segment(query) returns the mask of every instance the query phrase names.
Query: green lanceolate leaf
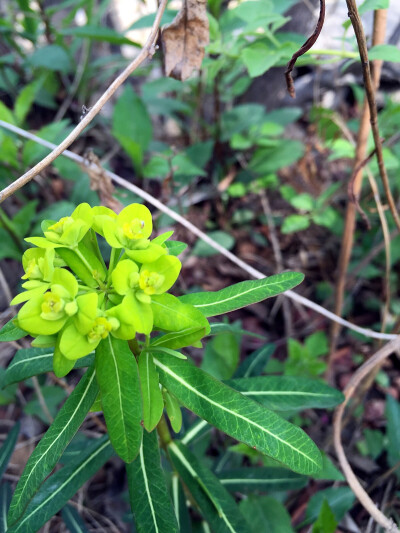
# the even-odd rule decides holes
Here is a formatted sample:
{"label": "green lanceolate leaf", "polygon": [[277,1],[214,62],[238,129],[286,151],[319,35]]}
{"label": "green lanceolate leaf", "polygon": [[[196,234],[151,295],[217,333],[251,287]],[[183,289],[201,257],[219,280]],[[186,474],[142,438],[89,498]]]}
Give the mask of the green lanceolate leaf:
{"label": "green lanceolate leaf", "polygon": [[0,331],[0,342],[6,342],[15,341],[27,336],[28,334],[27,332],[21,329],[14,324],[12,320],[11,320],[3,326]]}
{"label": "green lanceolate leaf", "polygon": [[269,533],[294,533],[291,523],[290,516],[282,503],[275,498],[264,496],[255,496],[251,495],[240,503],[240,508],[249,525],[249,533],[259,533],[261,530]]}
{"label": "green lanceolate leaf", "polygon": [[295,272],[287,272],[280,274],[271,276],[260,280],[252,281],[246,281],[235,284],[216,292],[209,292],[193,293],[179,297],[179,300],[184,303],[189,303],[202,312],[204,316],[209,317],[224,314],[277,295],[293,288],[303,281],[305,275]]}
{"label": "green lanceolate leaf", "polygon": [[267,467],[248,467],[246,468],[240,468],[224,471],[218,474],[219,479],[223,486],[232,491],[248,492],[261,491],[282,491],[300,489],[307,485],[308,481],[307,477],[295,473],[283,468]]}
{"label": "green lanceolate leaf", "polygon": [[164,403],[162,393],[159,384],[159,377],[151,354],[147,352],[142,352],[138,360],[138,367],[142,394],[143,408],[143,420],[145,429],[150,432],[156,427],[162,415],[164,407]]}
{"label": "green lanceolate leaf", "polygon": [[62,510],[62,518],[70,533],[88,533],[88,529],[87,529],[83,520],[80,516],[77,510],[73,507],[67,504]]}
{"label": "green lanceolate leaf", "polygon": [[11,488],[9,483],[2,483],[0,486],[0,533],[6,533],[7,529],[7,514],[9,506],[11,499]]}
{"label": "green lanceolate leaf", "polygon": [[164,395],[165,403],[165,408],[173,430],[175,433],[179,433],[182,427],[182,414],[180,405],[177,399],[168,391],[164,389],[163,391]]}
{"label": "green lanceolate leaf", "polygon": [[96,375],[100,390],[103,411],[111,443],[118,455],[126,462],[131,462],[139,452],[143,432],[141,424],[142,418],[142,404],[138,370],[136,359],[130,350],[127,342],[109,336],[100,343],[96,349]]}
{"label": "green lanceolate leaf", "polygon": [[215,533],[248,533],[248,529],[244,519],[239,510],[233,498],[211,471],[199,462],[186,446],[179,441],[175,441],[168,446],[169,454],[172,462],[177,471],[198,505],[203,515]]}
{"label": "green lanceolate leaf", "polygon": [[113,451],[108,438],[105,436],[90,443],[75,460],[73,460],[47,479],[34,497],[29,503],[23,515],[12,527],[8,529],[8,533],[30,533],[33,531],[37,531],[72,498],[82,485],[96,473],[112,455]]}
{"label": "green lanceolate leaf", "polygon": [[271,357],[275,350],[275,344],[266,344],[257,350],[247,357],[245,359],[239,366],[235,373],[234,378],[238,378],[255,376],[260,375]]}
{"label": "green lanceolate leaf", "polygon": [[161,467],[160,454],[156,430],[151,433],[144,432],[142,444],[140,448],[139,454],[133,462],[126,465],[131,506],[134,517],[137,530],[140,533],[178,533],[178,529],[175,516],[167,490],[163,471]]}
{"label": "green lanceolate leaf", "polygon": [[[25,380],[33,376],[52,371],[53,369],[53,360],[54,348],[29,348],[27,349],[22,349],[17,351],[6,371],[4,381],[4,385],[7,385]],[[78,359],[75,364],[75,368],[82,368],[92,366],[94,359],[94,353],[83,358]]]}
{"label": "green lanceolate leaf", "polygon": [[286,465],[294,471],[304,474],[310,474],[318,471],[321,467],[321,456],[319,450],[310,438],[299,428],[291,424],[271,411],[220,382],[200,369],[192,365],[187,361],[183,361],[164,354],[154,354],[154,361],[158,369],[161,383],[176,396],[182,404],[199,416],[234,438],[268,455]]}
{"label": "green lanceolate leaf", "polygon": [[20,423],[16,423],[13,427],[8,434],[6,439],[0,449],[0,478],[2,477],[7,467],[10,458],[13,452],[15,445],[17,441],[20,427]]}
{"label": "green lanceolate leaf", "polygon": [[13,525],[23,513],[27,505],[46,477],[50,474],[66,447],[78,430],[95,399],[98,391],[98,387],[95,378],[94,368],[92,366],[82,378],[57,415],[53,423],[41,440],[30,457],[15,490],[9,512],[9,525]]}
{"label": "green lanceolate leaf", "polygon": [[241,394],[254,400],[272,410],[300,410],[310,408],[329,408],[334,407],[343,401],[344,397],[342,393],[320,381],[305,378],[290,376],[258,376],[254,377],[231,379],[226,383],[233,388],[241,392]]}

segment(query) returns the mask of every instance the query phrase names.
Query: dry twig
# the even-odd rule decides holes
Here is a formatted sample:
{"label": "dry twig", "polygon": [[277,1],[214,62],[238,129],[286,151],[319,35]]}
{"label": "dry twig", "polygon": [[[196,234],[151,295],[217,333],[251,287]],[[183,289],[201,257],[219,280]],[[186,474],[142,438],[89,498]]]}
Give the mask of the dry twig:
{"label": "dry twig", "polygon": [[391,519],[388,518],[379,510],[361,485],[354,473],[346,457],[341,440],[342,421],[345,408],[360,383],[376,366],[381,364],[387,357],[400,348],[400,335],[398,337],[384,346],[369,359],[355,372],[344,390],[345,398],[344,402],[336,409],[334,420],[334,443],[340,465],[349,485],[360,502],[377,523],[389,533],[400,533],[400,531]]}

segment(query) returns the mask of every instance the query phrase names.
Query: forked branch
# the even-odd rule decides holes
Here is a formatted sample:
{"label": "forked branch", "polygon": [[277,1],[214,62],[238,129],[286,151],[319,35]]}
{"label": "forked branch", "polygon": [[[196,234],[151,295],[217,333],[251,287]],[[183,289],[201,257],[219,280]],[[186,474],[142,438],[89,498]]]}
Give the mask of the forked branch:
{"label": "forked branch", "polygon": [[0,203],[17,191],[30,181],[67,149],[77,138],[101,110],[117,90],[126,80],[140,65],[145,59],[152,56],[155,51],[155,45],[162,17],[168,0],[161,0],[152,28],[145,44],[139,54],[114,81],[107,89],[99,99],[82,118],[78,125],[74,129],[54,150],[36,165],[10,185],[0,192]]}

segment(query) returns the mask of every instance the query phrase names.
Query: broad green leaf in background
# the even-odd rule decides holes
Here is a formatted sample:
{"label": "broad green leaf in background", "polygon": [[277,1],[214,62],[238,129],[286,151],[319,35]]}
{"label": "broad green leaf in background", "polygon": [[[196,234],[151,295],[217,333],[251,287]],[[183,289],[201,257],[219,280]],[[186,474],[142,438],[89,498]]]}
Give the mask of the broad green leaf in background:
{"label": "broad green leaf in background", "polygon": [[258,402],[272,410],[284,411],[287,410],[299,410],[311,408],[330,408],[334,407],[343,401],[344,397],[342,393],[320,381],[300,377],[288,376],[255,376],[257,377],[239,378],[230,380],[226,383],[231,387],[239,391],[244,395]]}
{"label": "broad green leaf in background", "polygon": [[25,509],[24,513],[20,519],[8,529],[8,533],[30,533],[33,531],[37,531],[68,502],[82,486],[86,482],[97,472],[112,455],[113,451],[107,436],[104,436],[90,443],[81,451],[80,455],[47,479]]}
{"label": "broad green leaf in background", "polygon": [[64,73],[68,73],[72,67],[71,59],[65,49],[58,45],[48,45],[41,48],[37,48],[26,60],[29,64],[31,66],[35,68],[44,68],[53,71],[59,71]]}
{"label": "broad green leaf in background", "polygon": [[232,491],[249,492],[259,491],[264,492],[273,491],[282,491],[299,489],[305,487],[308,482],[308,478],[285,469],[272,467],[258,467],[246,467],[228,470],[218,473],[219,480],[227,489]]}
{"label": "broad green leaf in background", "polygon": [[142,352],[139,357],[138,362],[138,368],[142,393],[143,409],[143,421],[145,429],[150,432],[156,427],[163,413],[164,403],[162,393],[160,389],[158,373],[155,366],[151,353],[147,352]]}
{"label": "broad green leaf in background", "polygon": [[159,353],[154,354],[154,360],[158,369],[161,383],[176,396],[181,403],[200,417],[232,437],[253,447],[286,465],[294,471],[305,474],[311,474],[321,469],[321,456],[319,451],[312,441],[303,431],[257,403],[245,397],[188,362]]}
{"label": "broad green leaf in background", "polygon": [[39,399],[36,393],[23,407],[23,411],[27,414],[38,417],[47,427],[49,424],[49,420],[42,408],[41,401],[44,401],[48,408],[49,413],[53,417],[57,414],[58,406],[66,398],[66,391],[62,388],[54,384],[52,385],[44,386],[40,387],[43,400]]}
{"label": "broad green leaf in background", "polygon": [[[219,231],[209,232],[208,236],[218,243],[219,245],[228,250],[232,249],[235,243],[235,240],[229,233],[217,230]],[[195,244],[192,250],[192,254],[199,257],[207,257],[219,254],[219,252],[201,239],[198,239]]]}
{"label": "broad green leaf in background", "polygon": [[326,499],[324,499],[317,521],[313,525],[312,533],[335,533],[338,523]]}
{"label": "broad green leaf in background", "polygon": [[201,366],[202,369],[218,379],[228,379],[232,377],[238,365],[240,356],[240,335],[231,332],[227,332],[216,336],[207,342],[203,355]]}
{"label": "broad green leaf in background", "polygon": [[113,135],[119,142],[131,159],[137,171],[141,172],[144,153],[147,149],[153,134],[151,119],[145,106],[140,98],[136,94],[131,86],[127,85],[122,94],[118,99],[114,108],[112,131]]}
{"label": "broad green leaf in background", "polygon": [[11,504],[8,519],[10,525],[14,524],[22,514],[26,506],[46,477],[50,474],[66,447],[78,430],[96,397],[98,390],[93,366],[91,367],[82,378],[60,410],[54,421],[33,452],[27,463],[15,490]]}
{"label": "broad green leaf in background", "polygon": [[256,41],[242,50],[240,57],[247,69],[250,76],[253,77],[261,76],[263,74],[273,66],[277,64],[282,57],[282,53],[278,50],[273,49],[265,43]]}
{"label": "broad green leaf in background", "polygon": [[289,515],[283,504],[274,498],[265,496],[250,496],[240,502],[239,506],[249,525],[251,533],[260,533],[261,531],[271,533],[294,533]]}
{"label": "broad green leaf in background", "polygon": [[[5,376],[4,385],[8,385],[12,383],[20,382],[33,376],[53,371],[53,360],[54,348],[29,348],[27,349],[22,349],[17,351],[14,357],[6,370]],[[91,354],[83,358],[77,360],[74,368],[82,368],[91,366],[94,361],[94,354]]]}
{"label": "broad green leaf in background", "polygon": [[207,521],[215,533],[247,533],[247,529],[245,521],[238,508],[235,501],[211,471],[200,462],[185,445],[178,441],[173,441],[168,447],[170,457],[174,466],[192,495]]}
{"label": "broad green leaf in background", "polygon": [[17,98],[15,102],[14,111],[15,117],[18,124],[22,124],[29,112],[31,108],[35,98],[37,92],[40,88],[43,83],[44,78],[40,78],[24,86],[22,90],[19,93]]}
{"label": "broad green leaf in background", "polygon": [[15,445],[17,441],[20,427],[20,423],[16,423],[9,432],[7,436],[0,449],[0,478],[2,477],[7,467],[9,461],[14,449]]}
{"label": "broad green leaf in background", "polygon": [[7,533],[7,515],[9,504],[11,500],[11,486],[7,483],[2,483],[0,486],[0,533]]}
{"label": "broad green leaf in background", "polygon": [[232,324],[224,322],[219,322],[217,323],[210,323],[210,331],[209,335],[217,335],[223,333],[229,332],[242,335],[244,336],[248,336],[264,340],[267,338],[263,335],[262,335],[240,328],[237,322]]}
{"label": "broad green leaf in background", "polygon": [[72,27],[61,29],[59,33],[65,35],[83,38],[87,38],[92,40],[104,42],[108,42],[115,45],[131,45],[137,47],[138,44],[127,38],[117,31],[111,28],[91,25],[88,24],[83,26]]}
{"label": "broad green leaf in background", "polygon": [[283,223],[281,227],[281,233],[287,234],[295,232],[304,230],[308,228],[310,224],[310,221],[308,217],[303,215],[299,215],[290,215],[284,219]]}
{"label": "broad green leaf in background", "polygon": [[101,342],[96,349],[96,377],[100,388],[103,411],[111,443],[119,456],[126,462],[131,462],[139,452],[143,432],[141,424],[142,416],[142,404],[138,369],[135,357],[130,350],[127,342],[110,336]]}
{"label": "broad green leaf in background", "polygon": [[306,521],[303,523],[308,524],[314,522],[318,517],[321,511],[321,509],[325,500],[327,501],[334,515],[335,519],[339,522],[352,507],[355,500],[354,494],[350,488],[346,486],[339,487],[332,487],[318,491],[309,500],[306,512]]}
{"label": "broad green leaf in background", "polygon": [[285,272],[285,273],[274,275],[260,280],[252,281],[246,281],[235,284],[215,292],[204,292],[188,294],[180,297],[179,300],[184,303],[189,303],[193,305],[203,313],[206,317],[210,317],[226,313],[266,299],[277,295],[295,287],[303,281],[305,275],[295,272]]}
{"label": "broad green leaf in background", "polygon": [[400,403],[395,400],[391,395],[387,395],[385,412],[387,419],[387,429],[386,431],[388,442],[387,446],[389,463],[393,466],[400,461]]}
{"label": "broad green leaf in background", "polygon": [[10,320],[1,328],[0,333],[0,342],[8,342],[18,340],[29,335],[25,331],[19,328]]}
{"label": "broad green leaf in background", "polygon": [[70,533],[89,533],[83,520],[76,509],[70,505],[66,505],[62,510],[62,518]]}
{"label": "broad green leaf in background", "polygon": [[275,350],[275,344],[266,344],[245,358],[239,366],[233,378],[245,378],[260,375],[266,366],[270,358],[273,354]]}
{"label": "broad green leaf in background", "polygon": [[134,517],[136,528],[139,533],[179,533],[175,515],[166,486],[164,473],[161,467],[160,451],[157,436],[157,431],[151,433],[144,432],[143,437],[143,441],[138,455],[132,463],[126,465],[130,498],[130,502]]}
{"label": "broad green leaf in background", "polygon": [[[68,118],[58,122],[54,122],[41,128],[39,131],[35,132],[35,135],[41,138],[54,143],[57,144],[62,141],[69,131],[70,131]],[[48,154],[50,149],[39,145],[33,141],[29,141],[24,144],[22,155],[22,161],[24,166],[32,166],[43,158]],[[53,208],[58,204],[54,204]]]}

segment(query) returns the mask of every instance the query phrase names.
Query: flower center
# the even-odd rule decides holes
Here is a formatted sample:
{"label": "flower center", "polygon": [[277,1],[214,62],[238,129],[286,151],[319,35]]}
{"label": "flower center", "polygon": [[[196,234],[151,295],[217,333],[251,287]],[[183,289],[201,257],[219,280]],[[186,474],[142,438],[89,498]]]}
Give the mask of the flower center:
{"label": "flower center", "polygon": [[60,235],[62,234],[67,227],[73,223],[73,219],[70,217],[62,217],[59,221],[48,228],[48,230],[54,231],[56,233]]}
{"label": "flower center", "polygon": [[92,328],[87,336],[90,343],[95,343],[107,337],[109,333],[112,329],[112,324],[106,318],[102,317],[97,317]]}
{"label": "flower center", "polygon": [[159,289],[165,280],[164,276],[155,272],[150,272],[147,270],[145,270],[140,273],[139,286],[146,294],[150,295],[155,293],[157,289]]}
{"label": "flower center", "polygon": [[42,279],[43,275],[40,267],[39,262],[32,258],[29,262],[24,276],[22,276],[22,279]]}
{"label": "flower center", "polygon": [[124,223],[122,228],[124,236],[130,239],[138,239],[143,238],[143,232],[145,224],[144,221],[137,218],[136,218],[128,222]]}
{"label": "flower center", "polygon": [[64,315],[64,310],[65,302],[59,295],[54,293],[50,291],[51,292],[46,292],[43,296],[43,301],[41,307],[41,318],[48,320],[57,320]]}

